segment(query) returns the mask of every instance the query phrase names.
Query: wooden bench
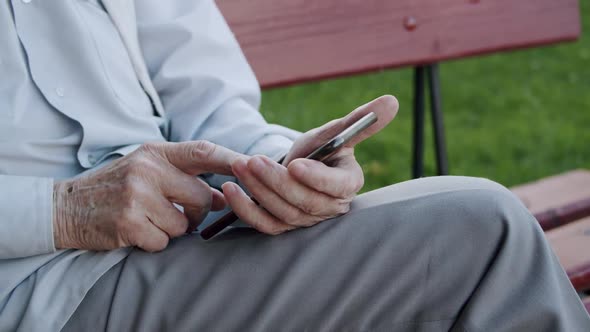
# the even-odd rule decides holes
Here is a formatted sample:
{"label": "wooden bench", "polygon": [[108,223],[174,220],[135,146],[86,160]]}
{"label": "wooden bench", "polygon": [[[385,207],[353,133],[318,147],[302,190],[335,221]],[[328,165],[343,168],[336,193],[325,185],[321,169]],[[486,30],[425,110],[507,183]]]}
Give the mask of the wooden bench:
{"label": "wooden bench", "polygon": [[[237,38],[264,89],[389,68],[415,66],[414,84],[413,177],[423,177],[425,94],[429,89],[438,175],[448,174],[441,103],[441,93],[437,63],[446,60],[575,40],[580,34],[580,17],[578,0],[464,0],[455,1],[420,0],[216,0]],[[588,218],[551,230],[556,225],[580,219],[585,213],[590,193],[579,189],[582,183],[590,190],[590,175],[586,170],[573,173],[514,189],[548,231],[547,235],[576,288],[581,291],[590,289],[590,250],[582,251],[590,238],[590,219]],[[586,299],[586,306],[590,309],[590,299]]]}
{"label": "wooden bench", "polygon": [[427,77],[430,94],[438,174],[448,174],[437,62],[470,56],[574,40],[580,35],[579,0],[459,0],[455,1],[421,0],[216,0],[237,37],[263,88],[269,88],[395,67],[415,66],[414,92],[413,177],[423,177],[425,91]]}
{"label": "wooden bench", "polygon": [[[547,237],[576,290],[582,293],[590,290],[590,170],[577,170],[513,188],[512,190],[523,202],[536,217],[546,232]],[[590,310],[590,296],[585,300],[586,308]]]}

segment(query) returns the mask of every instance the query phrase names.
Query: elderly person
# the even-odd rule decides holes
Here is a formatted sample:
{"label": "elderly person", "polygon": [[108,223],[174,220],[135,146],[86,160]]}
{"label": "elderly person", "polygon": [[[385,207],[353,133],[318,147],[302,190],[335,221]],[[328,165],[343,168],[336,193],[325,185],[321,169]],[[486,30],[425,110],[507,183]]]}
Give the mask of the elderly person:
{"label": "elderly person", "polygon": [[[397,100],[387,95],[359,108],[348,115],[303,135],[283,127],[267,124],[257,111],[260,95],[256,80],[213,0],[82,0],[74,1],[4,0],[0,2],[0,280],[0,331],[194,331],[389,331],[393,330],[546,331],[581,331],[590,329],[589,318],[531,214],[505,188],[488,180],[459,177],[434,178],[405,182],[355,197],[363,182],[362,170],[354,158],[353,144],[342,150],[325,164],[299,158],[365,113],[375,111],[381,118],[361,139],[384,127],[397,112]],[[251,228],[235,228],[210,241],[203,241],[194,229],[217,218],[227,205]],[[251,192],[261,204],[257,206],[243,191]],[[283,164],[271,161],[288,152]]]}

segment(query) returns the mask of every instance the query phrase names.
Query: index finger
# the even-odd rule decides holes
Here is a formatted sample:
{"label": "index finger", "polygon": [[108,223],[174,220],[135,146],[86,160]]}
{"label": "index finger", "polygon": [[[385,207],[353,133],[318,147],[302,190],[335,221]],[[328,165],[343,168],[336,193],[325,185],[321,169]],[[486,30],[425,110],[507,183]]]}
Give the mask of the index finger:
{"label": "index finger", "polygon": [[397,99],[390,95],[385,95],[359,107],[344,117],[329,122],[322,126],[309,131],[304,134],[302,141],[298,141],[289,152],[283,163],[285,165],[297,158],[305,157],[320,146],[336,136],[344,130],[366,115],[372,112],[377,115],[377,121],[369,127],[350,140],[345,146],[352,147],[378,132],[391,122],[397,113],[399,105]]}
{"label": "index finger", "polygon": [[370,137],[381,130],[391,122],[396,115],[399,107],[397,99],[390,95],[385,95],[357,108],[339,121],[337,123],[333,128],[328,128],[325,130],[329,131],[333,130],[334,132],[331,137],[335,136],[345,129],[353,124],[369,113],[374,112],[377,116],[377,122],[372,125],[348,142],[345,147],[353,147],[357,144]]}
{"label": "index finger", "polygon": [[166,158],[170,163],[185,173],[192,175],[198,175],[204,173],[213,173],[227,175],[232,175],[231,165],[238,157],[244,157],[244,155],[233,151],[222,146],[203,140],[193,141],[177,143],[164,143],[163,153]]}

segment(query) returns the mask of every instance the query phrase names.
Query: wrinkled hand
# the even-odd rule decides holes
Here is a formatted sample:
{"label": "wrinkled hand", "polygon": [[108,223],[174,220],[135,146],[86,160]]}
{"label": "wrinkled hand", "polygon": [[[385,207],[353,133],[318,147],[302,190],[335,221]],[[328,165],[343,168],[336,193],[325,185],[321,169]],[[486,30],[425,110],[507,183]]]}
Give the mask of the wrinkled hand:
{"label": "wrinkled hand", "polygon": [[[234,174],[260,204],[258,205],[248,197],[240,187],[233,183],[225,183],[222,187],[226,199],[240,219],[263,233],[275,235],[297,228],[312,226],[322,221],[347,213],[353,199],[364,183],[363,171],[354,156],[354,146],[382,129],[394,118],[398,109],[397,100],[391,96],[384,96],[358,108],[343,118],[332,121],[321,127],[312,130],[302,135],[294,144],[282,165],[263,156],[236,159],[232,166]],[[324,163],[303,158],[330,139],[370,112],[375,112],[379,120],[332,156]]]}
{"label": "wrinkled hand", "polygon": [[[203,173],[232,174],[231,165],[241,155],[207,141],[196,141],[181,143],[150,143],[144,145],[134,152],[87,176],[56,183],[54,187],[54,238],[56,248],[72,248],[94,250],[107,250],[130,246],[136,246],[148,251],[161,251],[167,246],[170,239],[192,231],[198,226],[209,211],[222,209],[227,204],[222,194],[194,176]],[[180,212],[172,203],[178,204],[184,207],[184,213]]]}

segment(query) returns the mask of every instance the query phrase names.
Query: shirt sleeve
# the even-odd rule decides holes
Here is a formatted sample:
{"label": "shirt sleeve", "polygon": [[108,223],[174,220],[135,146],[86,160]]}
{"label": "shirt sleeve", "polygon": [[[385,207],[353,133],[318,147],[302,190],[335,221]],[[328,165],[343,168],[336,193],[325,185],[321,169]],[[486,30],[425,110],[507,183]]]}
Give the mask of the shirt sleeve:
{"label": "shirt sleeve", "polygon": [[239,45],[213,0],[175,0],[171,1],[151,0],[137,0],[136,5],[139,42],[153,83],[160,97],[170,124],[170,141],[182,141],[204,139],[245,154],[264,154],[274,158],[285,153],[300,133],[282,126],[268,124],[258,111],[261,95],[259,84]]}
{"label": "shirt sleeve", "polygon": [[36,177],[12,176],[0,175],[0,259],[6,259],[23,257],[54,252],[52,216],[53,200],[53,179]]}

